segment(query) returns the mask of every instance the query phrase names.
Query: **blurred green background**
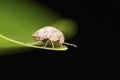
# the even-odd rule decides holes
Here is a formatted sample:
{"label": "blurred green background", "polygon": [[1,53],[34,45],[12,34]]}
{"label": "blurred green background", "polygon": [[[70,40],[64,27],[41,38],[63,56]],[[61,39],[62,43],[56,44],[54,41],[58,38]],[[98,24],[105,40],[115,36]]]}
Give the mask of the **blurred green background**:
{"label": "blurred green background", "polygon": [[64,33],[65,37],[68,40],[73,38],[77,31],[76,23],[73,20],[67,19],[58,15],[48,8],[42,5],[36,3],[32,0],[0,0],[0,34],[0,51],[1,51],[6,48],[6,49],[9,48],[13,47],[14,49],[17,45],[19,47],[24,47],[20,45],[12,42],[6,40],[2,37],[1,36],[2,35],[6,37],[14,40],[17,41],[24,43],[29,43],[34,42],[32,38],[32,34],[37,30],[42,27],[46,26],[51,25],[58,28],[59,29]]}

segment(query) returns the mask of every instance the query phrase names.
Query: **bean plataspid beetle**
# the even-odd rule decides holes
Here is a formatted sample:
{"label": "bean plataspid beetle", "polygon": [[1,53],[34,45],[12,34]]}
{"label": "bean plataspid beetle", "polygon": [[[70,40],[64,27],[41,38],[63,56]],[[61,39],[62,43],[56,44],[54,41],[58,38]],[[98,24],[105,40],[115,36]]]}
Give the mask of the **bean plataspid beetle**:
{"label": "bean plataspid beetle", "polygon": [[51,43],[53,48],[54,48],[54,44],[58,44],[61,48],[63,45],[63,44],[70,45],[76,47],[78,47],[76,45],[64,42],[65,40],[64,34],[59,30],[58,29],[51,26],[46,26],[42,28],[33,33],[32,38],[33,36],[33,39],[37,42],[41,41],[45,43],[44,47],[45,45],[45,48],[48,44],[49,41]]}

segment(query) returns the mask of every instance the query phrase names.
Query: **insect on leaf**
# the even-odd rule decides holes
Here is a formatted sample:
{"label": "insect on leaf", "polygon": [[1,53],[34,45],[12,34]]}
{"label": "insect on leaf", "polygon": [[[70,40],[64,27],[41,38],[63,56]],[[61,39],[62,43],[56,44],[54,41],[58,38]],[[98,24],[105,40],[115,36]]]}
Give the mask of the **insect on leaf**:
{"label": "insect on leaf", "polygon": [[[8,53],[13,54],[15,50],[18,52],[23,52],[27,49],[28,51],[35,48],[49,50],[53,50],[62,51],[67,50],[67,47],[63,46],[62,48],[57,48],[59,47],[52,48],[40,46],[31,45],[26,43],[32,43],[34,42],[32,38],[32,36],[33,32],[42,27],[45,25],[50,25],[56,21],[60,20],[62,18],[47,8],[41,5],[38,5],[34,3],[25,1],[23,0],[16,1],[12,1],[8,0],[8,1],[1,0],[0,3],[0,55],[3,54],[1,55]],[[19,50],[20,49],[22,50]]]}
{"label": "insect on leaf", "polygon": [[[32,48],[36,48],[41,49],[50,50],[63,51],[69,49],[65,46],[61,47],[62,48],[57,47],[53,48],[47,47],[43,47],[43,43],[25,43],[14,40],[4,36],[0,34],[0,55],[4,53],[3,52],[9,53],[13,53],[8,51],[12,51],[14,52],[17,48],[18,50],[22,48],[26,48],[28,49],[28,50]],[[26,51],[23,49],[22,52]],[[10,50],[10,49],[11,49],[12,50]]]}

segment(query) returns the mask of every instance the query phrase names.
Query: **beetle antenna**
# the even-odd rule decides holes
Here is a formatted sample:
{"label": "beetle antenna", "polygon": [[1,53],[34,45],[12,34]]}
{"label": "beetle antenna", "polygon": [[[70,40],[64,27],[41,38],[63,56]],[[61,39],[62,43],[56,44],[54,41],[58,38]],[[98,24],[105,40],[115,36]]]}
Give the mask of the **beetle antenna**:
{"label": "beetle antenna", "polygon": [[63,44],[69,45],[75,47],[77,47],[77,45],[65,42]]}

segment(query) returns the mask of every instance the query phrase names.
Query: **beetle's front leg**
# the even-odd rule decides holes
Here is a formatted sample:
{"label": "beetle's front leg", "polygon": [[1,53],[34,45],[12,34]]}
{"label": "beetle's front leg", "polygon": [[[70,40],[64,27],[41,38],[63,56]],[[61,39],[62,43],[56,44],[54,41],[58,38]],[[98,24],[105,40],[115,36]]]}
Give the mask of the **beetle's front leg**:
{"label": "beetle's front leg", "polygon": [[48,39],[45,43],[44,47],[46,47],[48,44],[49,40]]}
{"label": "beetle's front leg", "polygon": [[54,44],[53,41],[50,41],[52,45],[52,48],[54,48]]}

